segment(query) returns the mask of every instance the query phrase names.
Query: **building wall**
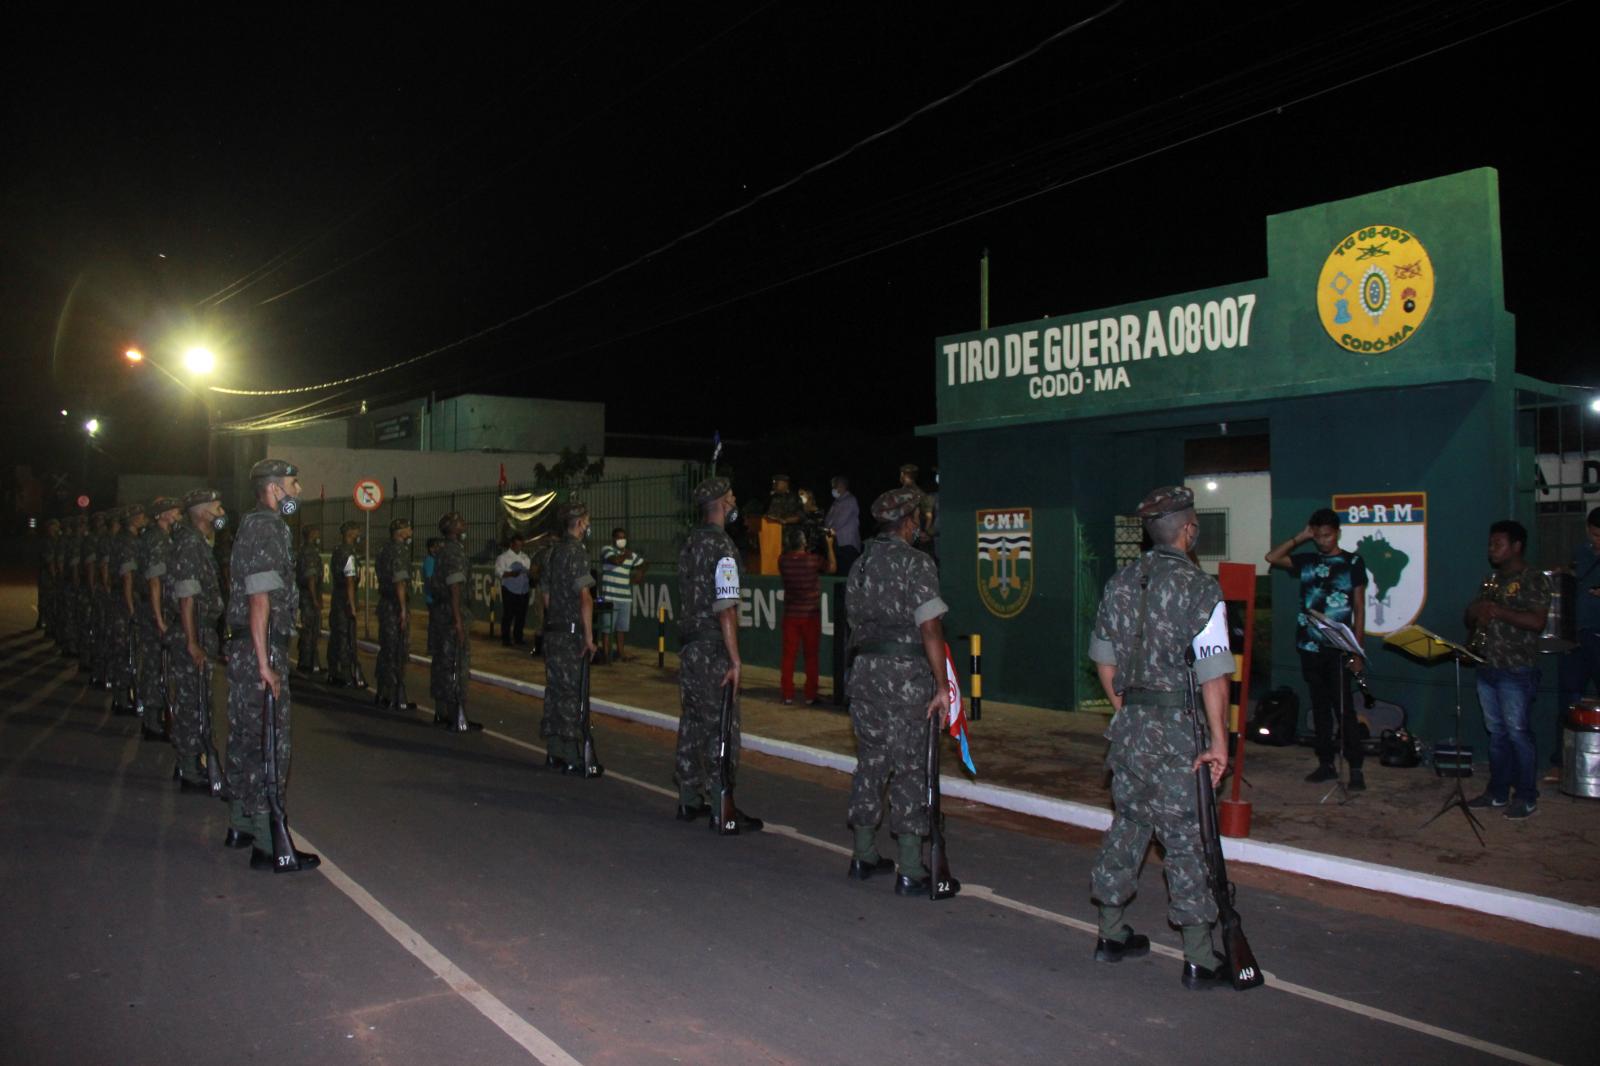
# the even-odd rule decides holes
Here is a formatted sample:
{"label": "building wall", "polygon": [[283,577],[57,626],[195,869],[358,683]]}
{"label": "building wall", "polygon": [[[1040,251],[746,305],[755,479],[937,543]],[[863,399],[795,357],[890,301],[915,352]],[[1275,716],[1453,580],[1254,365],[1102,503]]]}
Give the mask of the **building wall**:
{"label": "building wall", "polygon": [[1222,512],[1227,516],[1227,550],[1216,557],[1201,555],[1202,569],[1217,574],[1219,562],[1225,561],[1254,563],[1258,576],[1269,572],[1263,557],[1273,545],[1271,538],[1271,474],[1264,472],[1249,473],[1222,473],[1190,477],[1185,483],[1195,494],[1197,510],[1204,512]]}
{"label": "building wall", "polygon": [[535,399],[469,394],[437,402],[429,419],[429,448],[434,451],[470,451],[493,450],[514,452],[559,454],[562,449],[586,449],[591,458],[603,454],[605,446],[604,403]]}

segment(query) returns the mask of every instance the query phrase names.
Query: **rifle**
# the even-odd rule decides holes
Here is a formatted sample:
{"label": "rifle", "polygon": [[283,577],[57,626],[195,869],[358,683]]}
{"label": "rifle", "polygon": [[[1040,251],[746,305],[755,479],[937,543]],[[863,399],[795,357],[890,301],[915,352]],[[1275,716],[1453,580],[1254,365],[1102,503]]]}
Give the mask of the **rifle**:
{"label": "rifle", "polygon": [[940,782],[940,733],[943,724],[939,717],[929,719],[929,726],[926,762],[930,852],[929,857],[929,899],[935,901],[954,897],[960,890],[960,882],[951,875],[946,854],[946,844],[943,829]]}
{"label": "rifle", "polygon": [[[1202,764],[1196,771],[1201,840],[1207,868],[1208,881],[1218,907],[1218,922],[1222,930],[1224,962],[1235,990],[1246,990],[1265,984],[1265,978],[1244,934],[1240,917],[1234,906],[1235,888],[1228,880],[1220,838],[1215,794],[1209,765]],[[1186,652],[1188,667],[1186,674],[1186,706],[1194,731],[1197,753],[1204,753],[1208,747],[1207,728],[1201,716],[1194,672],[1194,654],[1191,647]]]}
{"label": "rifle", "polygon": [[483,729],[482,723],[469,720],[465,710],[465,689],[461,682],[459,675],[460,660],[465,648],[464,642],[452,657],[451,676],[451,690],[457,696],[454,702],[455,710],[455,717],[449,724],[450,731],[460,733]]}
{"label": "rifle", "polygon": [[731,773],[731,739],[734,698],[733,685],[724,684],[721,710],[718,761],[720,788],[718,820],[715,824],[719,835],[736,835],[740,832],[739,817],[734,800],[734,789],[730,783]]}
{"label": "rifle", "polygon": [[211,684],[213,668],[208,656],[206,664],[202,668],[202,724],[201,735],[204,749],[208,779],[212,797],[222,797],[224,781],[214,741],[212,717],[213,713]]}
{"label": "rifle", "polygon": [[[264,692],[263,725],[263,750],[271,836],[271,845],[274,872],[294,872],[300,869],[301,865],[290,835],[278,783],[278,771],[276,757],[276,744],[278,737],[276,722],[276,699],[269,685]],[[269,654],[269,667],[276,669],[275,663]]]}
{"label": "rifle", "polygon": [[582,675],[580,712],[581,742],[581,764],[576,768],[584,778],[597,778],[603,774],[604,769],[597,759],[592,729],[592,714],[590,702],[590,666],[589,657],[585,654]]}

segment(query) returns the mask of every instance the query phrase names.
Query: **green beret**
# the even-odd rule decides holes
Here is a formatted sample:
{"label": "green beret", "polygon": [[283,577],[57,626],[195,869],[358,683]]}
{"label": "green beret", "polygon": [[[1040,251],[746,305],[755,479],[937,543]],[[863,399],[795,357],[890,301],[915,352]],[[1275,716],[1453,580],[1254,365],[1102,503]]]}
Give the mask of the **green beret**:
{"label": "green beret", "polygon": [[348,520],[341,524],[339,531],[341,536],[353,530],[360,531],[363,527],[363,523],[353,520]]}
{"label": "green beret", "polygon": [[410,520],[405,518],[394,518],[389,524],[389,530],[391,533],[410,528],[412,524]]}
{"label": "green beret", "polygon": [[576,500],[571,500],[559,506],[557,513],[558,520],[565,525],[588,515],[588,508],[583,502]]}
{"label": "green beret", "polygon": [[299,472],[298,468],[285,460],[268,458],[259,461],[252,466],[249,476],[252,480],[265,478],[297,476]]}
{"label": "green beret", "polygon": [[714,476],[705,479],[697,485],[693,491],[693,500],[698,504],[704,504],[718,499],[727,494],[731,489],[731,483],[726,477]]}
{"label": "green beret", "polygon": [[883,493],[875,499],[871,507],[871,513],[879,522],[896,522],[916,512],[920,506],[923,494],[917,489],[910,487],[898,487]]}
{"label": "green beret", "polygon": [[180,509],[180,502],[174,498],[162,496],[154,498],[146,508],[146,512],[150,517],[155,518],[168,511]]}
{"label": "green beret", "polygon": [[1194,494],[1189,488],[1182,486],[1163,486],[1150,491],[1139,504],[1137,514],[1142,520],[1149,521],[1193,508],[1194,504]]}
{"label": "green beret", "polygon": [[182,498],[181,503],[184,510],[220,500],[220,495],[216,490],[208,488],[198,488],[190,491]]}

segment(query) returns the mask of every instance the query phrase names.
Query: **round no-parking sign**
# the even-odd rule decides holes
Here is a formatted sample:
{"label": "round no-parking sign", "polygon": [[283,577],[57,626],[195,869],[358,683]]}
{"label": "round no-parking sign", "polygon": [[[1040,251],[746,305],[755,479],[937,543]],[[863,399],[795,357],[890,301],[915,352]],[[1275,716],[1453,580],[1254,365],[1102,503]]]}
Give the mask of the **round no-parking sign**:
{"label": "round no-parking sign", "polygon": [[380,484],[376,480],[370,479],[363,479],[356,484],[353,494],[354,502],[359,509],[369,512],[376,510],[383,503],[383,491]]}

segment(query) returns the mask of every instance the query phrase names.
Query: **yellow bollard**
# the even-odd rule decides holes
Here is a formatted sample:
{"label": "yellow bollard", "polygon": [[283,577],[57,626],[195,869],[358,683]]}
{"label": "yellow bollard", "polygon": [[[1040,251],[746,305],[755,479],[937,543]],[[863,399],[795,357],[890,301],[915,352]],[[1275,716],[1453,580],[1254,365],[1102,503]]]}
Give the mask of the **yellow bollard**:
{"label": "yellow bollard", "polygon": [[975,721],[981,719],[982,694],[981,651],[981,635],[974,633],[971,637],[971,660],[970,664],[971,676],[971,712],[968,719]]}
{"label": "yellow bollard", "polygon": [[658,607],[658,632],[657,636],[658,654],[658,668],[664,668],[665,656],[665,605],[661,603]]}

